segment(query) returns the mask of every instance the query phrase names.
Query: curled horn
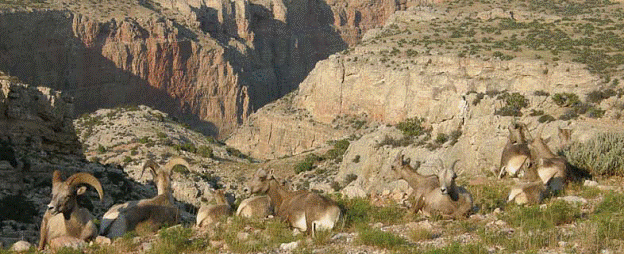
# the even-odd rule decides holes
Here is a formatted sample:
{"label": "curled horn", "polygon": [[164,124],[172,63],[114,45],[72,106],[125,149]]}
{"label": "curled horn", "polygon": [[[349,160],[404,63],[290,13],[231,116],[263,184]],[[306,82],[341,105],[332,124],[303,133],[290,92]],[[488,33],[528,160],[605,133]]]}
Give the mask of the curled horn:
{"label": "curled horn", "polygon": [[181,165],[186,167],[186,168],[190,170],[190,168],[191,168],[189,164],[184,158],[180,157],[176,157],[170,160],[169,160],[167,164],[165,164],[163,168],[169,173],[171,173],[174,166],[175,167],[177,165]]}
{"label": "curled horn", "polygon": [[53,177],[52,180],[53,184],[62,182],[61,174],[59,170],[55,170],[53,173]]}
{"label": "curled horn", "polygon": [[438,170],[439,171],[444,169],[444,164],[442,160],[443,159],[438,158],[437,160],[439,165]]}
{"label": "curled horn", "polygon": [[[103,190],[100,181],[92,175],[88,173],[82,172],[73,175],[69,177],[66,181],[66,182],[69,186],[73,188],[80,184],[86,184],[90,185],[96,189],[99,195],[101,201],[102,199],[103,201]],[[55,173],[54,177],[56,177],[56,170]]]}
{"label": "curled horn", "polygon": [[150,168],[153,176],[155,178],[157,174],[156,170],[159,168],[159,165],[154,162],[154,161],[150,159],[146,161],[142,169],[141,173],[140,178],[142,178],[142,174],[143,175],[146,168]]}
{"label": "curled horn", "polygon": [[460,173],[462,172],[455,171],[455,165],[461,160],[457,159],[451,164],[450,168],[453,172]]}

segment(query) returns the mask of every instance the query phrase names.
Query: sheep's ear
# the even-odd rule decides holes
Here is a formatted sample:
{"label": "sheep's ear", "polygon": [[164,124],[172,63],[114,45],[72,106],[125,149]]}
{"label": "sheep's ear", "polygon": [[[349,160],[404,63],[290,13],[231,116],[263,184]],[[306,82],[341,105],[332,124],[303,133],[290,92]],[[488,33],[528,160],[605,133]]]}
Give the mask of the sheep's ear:
{"label": "sheep's ear", "polygon": [[83,195],[85,192],[86,194],[87,188],[86,186],[80,186],[82,187],[78,187],[76,191],[77,195]]}
{"label": "sheep's ear", "polygon": [[267,174],[268,179],[274,179],[274,169],[270,169],[268,172],[268,176]]}

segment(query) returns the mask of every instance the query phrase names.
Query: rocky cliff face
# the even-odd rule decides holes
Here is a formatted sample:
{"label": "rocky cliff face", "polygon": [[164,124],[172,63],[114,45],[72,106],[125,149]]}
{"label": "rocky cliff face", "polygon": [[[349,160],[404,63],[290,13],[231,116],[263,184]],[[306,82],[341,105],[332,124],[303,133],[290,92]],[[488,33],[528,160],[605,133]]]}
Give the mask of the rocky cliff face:
{"label": "rocky cliff face", "polygon": [[3,14],[1,47],[2,68],[30,83],[62,89],[75,97],[77,113],[89,112],[101,107],[110,107],[120,104],[149,104],[186,117],[195,116],[196,123],[204,122],[204,130],[215,134],[219,130],[229,130],[245,119],[251,108],[246,86],[240,84],[238,76],[226,58],[227,50],[213,41],[202,42],[188,38],[176,24],[166,19],[149,19],[143,25],[132,19],[99,22],[82,15],[56,11],[36,11],[32,13],[20,12]]}
{"label": "rocky cliff face", "polygon": [[[0,75],[0,140],[19,155],[24,155],[28,153],[60,153],[77,155],[81,153],[81,146],[74,132],[72,121],[74,113],[73,98],[65,94],[46,87],[35,87],[20,82],[13,77]],[[15,168],[16,158],[4,157],[2,159],[10,162]]]}
{"label": "rocky cliff face", "polygon": [[[512,118],[501,112],[508,106],[503,94],[516,93],[526,99],[527,108],[523,108],[517,118],[538,125],[537,118],[548,115],[554,119],[564,119],[558,125],[566,126],[571,123],[566,115],[579,110],[557,105],[553,98],[555,94],[569,93],[577,95],[586,106],[606,111],[606,118],[617,121],[620,110],[617,106],[619,98],[610,98],[610,104],[596,104],[590,101],[590,95],[602,87],[619,90],[618,81],[608,85],[596,72],[591,72],[587,65],[572,61],[572,57],[563,54],[550,58],[539,56],[542,52],[529,49],[517,50],[517,56],[500,57],[503,53],[495,51],[497,36],[506,37],[520,36],[520,31],[515,34],[495,35],[481,30],[484,45],[472,45],[480,42],[456,34],[448,39],[433,39],[445,30],[454,32],[453,22],[475,22],[475,28],[498,26],[509,14],[501,10],[490,10],[484,11],[425,7],[396,12],[391,16],[383,29],[369,31],[360,45],[319,62],[302,83],[292,101],[291,112],[301,112],[306,118],[282,117],[283,121],[271,121],[271,126],[257,127],[253,131],[247,127],[242,128],[229,139],[228,144],[246,151],[253,151],[256,146],[271,147],[280,152],[266,151],[271,157],[295,154],[280,147],[280,142],[273,142],[265,137],[251,143],[246,137],[282,126],[292,126],[305,121],[321,126],[334,123],[338,119],[348,116],[364,117],[369,122],[379,122],[385,124],[396,124],[409,118],[420,117],[425,119],[425,127],[431,129],[433,139],[438,133],[448,134],[454,131],[469,133],[469,141],[456,143],[458,147],[453,153],[460,154],[471,149],[476,152],[462,157],[478,159],[469,161],[469,169],[489,168],[497,163],[498,150],[487,150],[489,146],[500,147],[504,144],[506,126]],[[281,112],[270,110],[274,106],[269,106],[259,114],[251,115],[255,123],[260,123],[267,119],[274,119]],[[533,18],[557,20],[556,16],[517,11],[518,18],[529,24]],[[314,132],[303,129],[298,132],[302,140],[309,140]],[[345,134],[336,129],[327,133],[326,137],[335,139]],[[311,149],[315,146],[306,146],[299,150]],[[473,53],[467,52],[467,48],[473,48]]]}
{"label": "rocky cliff face", "polygon": [[251,112],[295,89],[318,61],[357,42],[364,31],[382,23],[388,15],[405,5],[394,1],[380,1],[361,3],[311,1],[192,1],[125,1],[97,4],[72,1],[54,1],[34,9],[6,9],[0,13],[3,21],[0,25],[0,69],[29,83],[63,90],[76,97],[76,113],[91,112],[98,108],[127,104],[143,104],[152,106],[181,118],[207,133],[225,136],[245,120]]}

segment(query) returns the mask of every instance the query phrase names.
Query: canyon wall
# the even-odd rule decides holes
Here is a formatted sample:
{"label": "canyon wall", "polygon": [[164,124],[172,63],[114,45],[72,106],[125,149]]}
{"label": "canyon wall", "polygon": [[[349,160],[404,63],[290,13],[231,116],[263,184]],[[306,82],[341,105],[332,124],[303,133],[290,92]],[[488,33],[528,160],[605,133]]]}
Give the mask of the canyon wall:
{"label": "canyon wall", "polygon": [[381,25],[388,15],[406,4],[392,0],[383,0],[370,2],[320,1],[314,0],[298,1],[192,0],[172,1],[142,1],[109,6],[105,3],[98,5],[80,6],[90,3],[76,2],[50,2],[50,9],[5,9],[0,12],[0,69],[28,83],[63,90],[76,98],[76,113],[80,114],[94,111],[99,108],[130,104],[145,104],[172,114],[205,133],[224,137],[245,121],[251,112],[295,89],[320,60],[357,42],[365,30]]}

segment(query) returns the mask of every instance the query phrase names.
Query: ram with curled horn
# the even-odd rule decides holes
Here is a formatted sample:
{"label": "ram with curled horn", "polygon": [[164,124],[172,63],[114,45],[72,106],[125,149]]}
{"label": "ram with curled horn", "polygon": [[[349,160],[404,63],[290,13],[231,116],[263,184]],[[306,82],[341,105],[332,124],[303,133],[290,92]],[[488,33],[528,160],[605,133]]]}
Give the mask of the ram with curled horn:
{"label": "ram with curled horn", "polygon": [[157,187],[158,195],[152,198],[126,202],[122,204],[118,204],[110,208],[103,216],[100,234],[112,238],[123,236],[127,232],[139,228],[156,229],[160,226],[165,224],[170,225],[177,224],[180,216],[179,211],[174,205],[171,184],[171,176],[173,172],[173,168],[178,165],[184,166],[190,169],[190,164],[183,158],[177,157],[172,159],[162,167],[158,166],[154,161],[148,160],[144,165],[141,177],[148,167],[152,173],[154,181]]}
{"label": "ram with curled horn", "polygon": [[74,174],[64,181],[62,180],[60,171],[57,170],[53,172],[52,185],[52,198],[44,215],[41,224],[40,230],[39,249],[43,249],[49,246],[55,248],[65,246],[77,246],[95,238],[98,231],[94,221],[95,217],[85,208],[78,205],[77,200],[77,196],[85,193],[87,188],[83,185],[89,185],[95,188],[99,195],[101,201],[104,194],[101,184],[97,178],[90,174],[82,172]]}

